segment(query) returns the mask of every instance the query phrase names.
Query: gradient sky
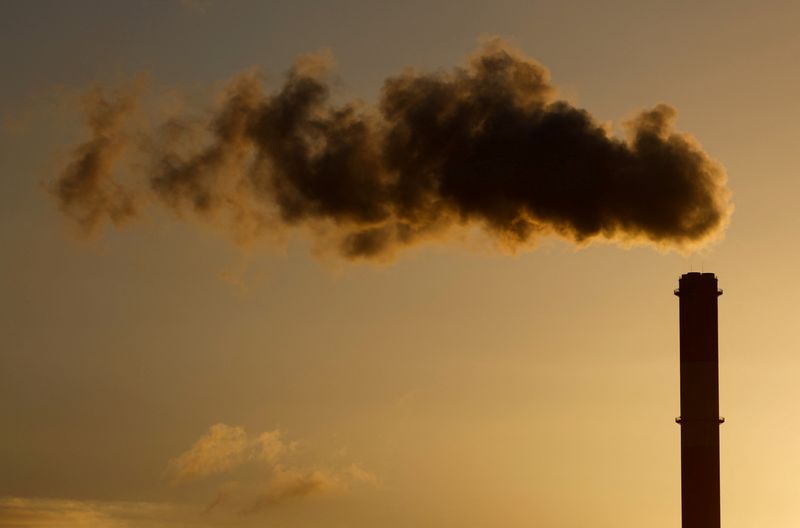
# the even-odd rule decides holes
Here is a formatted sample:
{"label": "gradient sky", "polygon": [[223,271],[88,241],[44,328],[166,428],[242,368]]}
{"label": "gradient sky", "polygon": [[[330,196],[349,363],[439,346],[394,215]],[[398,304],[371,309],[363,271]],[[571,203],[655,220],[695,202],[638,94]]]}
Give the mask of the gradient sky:
{"label": "gradient sky", "polygon": [[[722,521],[727,528],[797,526],[800,371],[796,332],[800,302],[797,199],[800,167],[796,144],[800,7],[792,2],[482,2],[114,1],[6,2],[0,8],[0,292],[0,526],[170,527],[175,526],[377,527],[674,527],[680,523],[678,359],[677,278],[688,270],[714,271],[721,281],[720,326]],[[577,249],[559,239],[542,240],[538,248],[508,255],[479,242],[428,245],[404,252],[391,264],[349,263],[331,256],[319,258],[301,235],[279,248],[265,244],[239,249],[222,234],[153,210],[142,221],[89,242],[75,237],[47,191],[75,144],[87,138],[81,123],[79,96],[95,85],[115,86],[146,77],[154,109],[179,99],[203,109],[229,77],[258,66],[275,85],[297,55],[327,48],[337,60],[337,96],[376,101],[383,79],[409,66],[428,72],[460,65],[486,35],[502,35],[548,68],[563,97],[615,126],[641,109],[665,102],[678,108],[678,128],[694,135],[727,170],[736,209],[724,238],[691,255],[598,243]]]}

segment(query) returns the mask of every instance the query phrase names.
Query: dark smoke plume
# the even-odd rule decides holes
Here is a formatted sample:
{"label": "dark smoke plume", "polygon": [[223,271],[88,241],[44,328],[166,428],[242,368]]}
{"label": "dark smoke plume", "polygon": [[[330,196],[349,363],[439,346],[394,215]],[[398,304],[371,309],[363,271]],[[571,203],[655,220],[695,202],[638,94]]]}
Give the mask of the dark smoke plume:
{"label": "dark smoke plume", "polygon": [[106,219],[118,226],[137,214],[137,198],[135,194],[115,182],[113,178],[114,163],[124,154],[128,142],[123,132],[124,120],[135,110],[135,98],[133,94],[120,94],[110,99],[97,89],[85,94],[83,101],[86,124],[92,135],[91,139],[75,148],[70,163],[63,170],[51,191],[56,197],[63,213],[72,219],[83,232],[90,234],[96,231]]}
{"label": "dark smoke plume", "polygon": [[[643,242],[680,249],[696,247],[722,231],[732,210],[723,167],[711,160],[694,139],[673,129],[676,111],[662,104],[626,122],[626,139],[615,138],[587,112],[556,98],[545,68],[496,39],[483,46],[465,66],[446,73],[420,74],[410,70],[385,81],[377,108],[355,102],[338,106],[331,103],[327,80],[328,60],[325,56],[305,56],[296,62],[278,91],[266,94],[257,76],[245,75],[232,82],[207,127],[208,142],[190,152],[178,147],[190,127],[177,119],[161,129],[148,148],[151,169],[145,176],[151,195],[161,204],[177,213],[224,223],[239,240],[280,227],[303,226],[335,238],[342,256],[380,259],[404,247],[442,235],[456,226],[481,226],[504,246],[512,248],[533,243],[540,235],[555,234],[578,243],[598,238],[622,242]],[[107,128],[90,120],[96,138],[77,149],[76,158],[57,183],[62,209],[86,226],[108,218],[115,222],[134,212],[128,205],[129,192],[106,177],[115,153]]]}

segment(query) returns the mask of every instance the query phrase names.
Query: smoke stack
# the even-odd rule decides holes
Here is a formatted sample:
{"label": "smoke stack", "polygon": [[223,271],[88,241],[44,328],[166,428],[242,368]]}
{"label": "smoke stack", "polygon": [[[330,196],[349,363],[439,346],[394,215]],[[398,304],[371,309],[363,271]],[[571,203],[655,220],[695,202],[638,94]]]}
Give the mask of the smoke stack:
{"label": "smoke stack", "polygon": [[722,292],[717,285],[717,279],[713,273],[692,272],[683,275],[679,281],[679,289],[674,291],[680,300],[680,406],[681,416],[675,420],[681,425],[681,476],[682,528],[720,528],[720,476],[719,425],[725,420],[719,417],[718,342],[718,297]]}

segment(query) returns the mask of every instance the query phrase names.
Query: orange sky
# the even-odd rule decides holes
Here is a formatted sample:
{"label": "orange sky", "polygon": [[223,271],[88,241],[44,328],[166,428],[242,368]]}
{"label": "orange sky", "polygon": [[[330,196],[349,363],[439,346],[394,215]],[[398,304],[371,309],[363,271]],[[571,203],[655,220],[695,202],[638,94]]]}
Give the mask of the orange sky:
{"label": "orange sky", "polygon": [[[0,526],[170,527],[175,526],[387,527],[674,527],[680,520],[677,301],[672,293],[682,272],[715,271],[726,294],[720,300],[722,522],[728,528],[797,526],[795,469],[800,438],[793,402],[800,400],[795,324],[800,288],[791,278],[800,258],[795,242],[799,163],[794,146],[799,78],[793,66],[800,47],[799,8],[789,2],[567,2],[250,2],[195,1],[110,3],[98,2],[9,2],[0,15],[0,175],[0,292]],[[302,233],[240,249],[220,230],[176,220],[171,213],[151,207],[140,221],[87,242],[74,235],[47,191],[75,145],[87,139],[78,100],[91,87],[129,85],[134,78],[150,86],[138,124],[181,108],[202,116],[226,81],[244,70],[262,68],[268,86],[276,87],[295,57],[328,48],[338,64],[335,98],[375,102],[383,79],[409,66],[428,72],[459,66],[486,35],[500,35],[548,68],[561,96],[622,132],[621,121],[663,102],[678,108],[677,130],[691,133],[727,171],[736,211],[722,239],[691,255],[597,242],[581,248],[551,237],[509,256],[474,231],[446,244],[428,244],[400,253],[392,263],[350,263],[331,254],[318,255]]]}

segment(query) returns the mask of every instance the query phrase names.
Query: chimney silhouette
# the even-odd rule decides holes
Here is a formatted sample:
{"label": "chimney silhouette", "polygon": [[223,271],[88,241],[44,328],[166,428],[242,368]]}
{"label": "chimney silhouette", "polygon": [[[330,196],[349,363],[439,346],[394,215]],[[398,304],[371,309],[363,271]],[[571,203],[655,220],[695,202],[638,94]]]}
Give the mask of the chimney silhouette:
{"label": "chimney silhouette", "polygon": [[682,275],[675,293],[679,298],[680,346],[680,416],[675,420],[681,425],[681,478],[682,528],[720,528],[720,474],[719,425],[725,420],[719,417],[718,342],[718,296],[722,294],[714,274],[693,272]]}

